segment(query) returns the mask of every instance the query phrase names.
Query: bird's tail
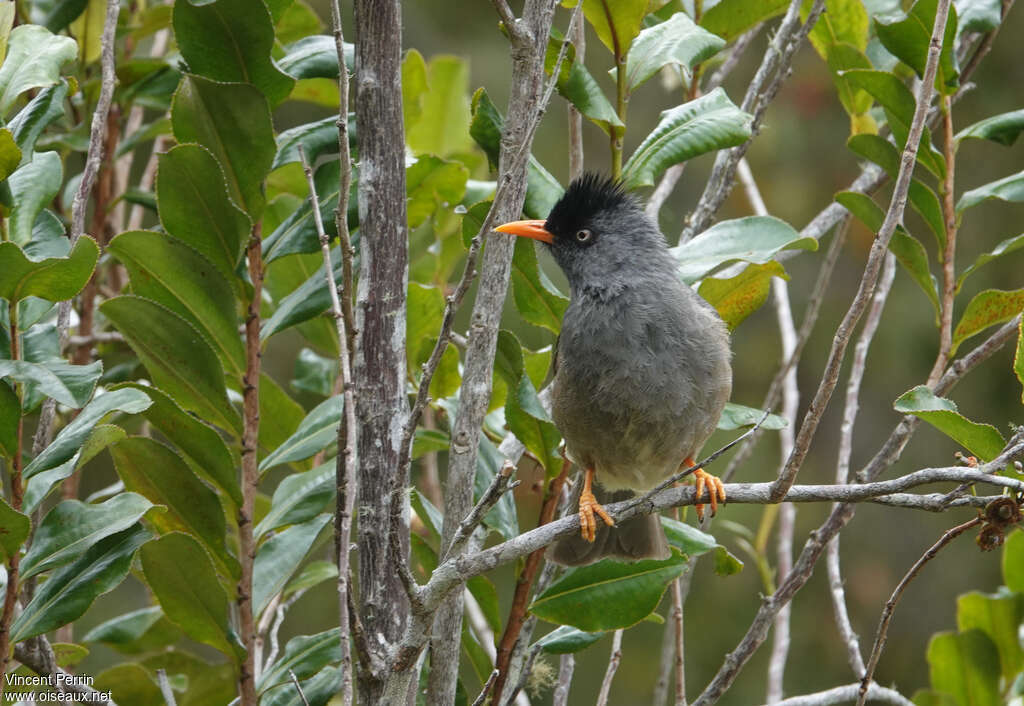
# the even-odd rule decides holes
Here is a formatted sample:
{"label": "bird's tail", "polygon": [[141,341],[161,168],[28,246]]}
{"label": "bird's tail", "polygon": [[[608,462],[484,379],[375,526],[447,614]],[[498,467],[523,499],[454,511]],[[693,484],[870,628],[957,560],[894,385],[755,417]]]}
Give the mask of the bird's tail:
{"label": "bird's tail", "polygon": [[[568,566],[580,566],[590,564],[607,557],[627,561],[636,561],[644,559],[667,559],[671,554],[667,540],[657,514],[634,517],[610,528],[598,517],[594,542],[586,541],[578,532],[558,540],[548,548],[546,555],[549,560]],[[603,504],[624,501],[636,495],[632,490],[607,491],[595,482],[592,489],[599,503]],[[583,483],[577,480],[569,506],[572,512],[576,511]]]}

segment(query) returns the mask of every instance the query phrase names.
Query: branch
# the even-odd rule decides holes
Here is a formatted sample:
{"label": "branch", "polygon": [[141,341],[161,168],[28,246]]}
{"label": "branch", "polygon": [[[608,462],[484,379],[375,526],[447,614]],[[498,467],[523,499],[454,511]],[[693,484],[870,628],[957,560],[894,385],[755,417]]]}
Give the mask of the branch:
{"label": "branch", "polygon": [[742,102],[741,109],[752,114],[751,131],[752,137],[740,145],[718,153],[712,171],[700,200],[694,211],[689,217],[679,239],[680,243],[686,242],[709,226],[712,218],[729,194],[735,181],[735,171],[738,163],[759,131],[767,106],[774,98],[781,84],[790,73],[790,64],[793,56],[824,9],[824,0],[815,0],[804,23],[800,22],[800,10],[803,4],[802,0],[793,0],[766,52]]}
{"label": "branch", "polygon": [[484,685],[480,693],[474,701],[472,706],[482,706],[485,702],[490,691],[500,673],[499,670],[495,669],[491,673]]}
{"label": "branch", "polygon": [[935,544],[926,551],[912,566],[899,583],[884,607],[876,636],[863,678],[862,678],[858,695],[857,706],[863,706],[867,697],[867,693],[887,638],[887,633],[894,611],[906,588],[909,584],[920,572],[926,563],[935,558],[940,550],[954,539],[968,530],[982,523],[984,518],[980,515],[966,522],[946,531]]}
{"label": "branch", "polygon": [[918,92],[915,110],[901,158],[899,171],[890,204],[882,225],[872,245],[859,288],[836,332],[824,374],[799,431],[793,453],[773,486],[772,498],[779,499],[785,496],[787,488],[792,485],[807,453],[838,380],[840,369],[850,337],[873,292],[891,238],[898,224],[902,221],[919,145],[932,96],[945,23],[951,0],[939,0],[935,23],[930,40],[925,70]]}
{"label": "branch", "polygon": [[[826,691],[789,698],[779,702],[775,706],[836,706],[848,703],[857,697],[859,683],[855,683],[834,688]],[[895,706],[914,706],[912,702],[907,699],[895,690],[872,684],[868,692],[868,696],[871,700]]]}
{"label": "branch", "polygon": [[[45,636],[41,635],[36,638],[23,641],[14,646],[14,658],[40,676],[55,678],[59,675],[70,675],[66,671],[56,666],[56,660],[51,646]],[[78,680],[69,678],[60,680],[60,688],[63,692],[78,695],[83,703],[112,706],[118,706],[112,699],[105,698],[104,693],[84,684],[80,684]]]}
{"label": "branch", "polygon": [[450,545],[442,557],[442,561],[446,560],[449,556],[460,553],[476,528],[482,521],[484,517],[497,503],[506,492],[520,485],[521,481],[512,481],[511,478],[517,468],[507,459],[502,467],[469,515],[460,523]]}
{"label": "branch", "polygon": [[165,706],[176,706],[176,700],[165,669],[157,669],[157,678],[159,689],[164,700]]}
{"label": "branch", "polygon": [[611,684],[619,665],[621,661],[621,646],[623,629],[619,629],[614,632],[609,661],[602,682],[598,697],[596,702],[596,706],[607,706]]}
{"label": "branch", "polygon": [[572,653],[560,655],[559,672],[557,682],[553,693],[552,702],[552,706],[568,706],[568,699],[575,667],[575,659]]}

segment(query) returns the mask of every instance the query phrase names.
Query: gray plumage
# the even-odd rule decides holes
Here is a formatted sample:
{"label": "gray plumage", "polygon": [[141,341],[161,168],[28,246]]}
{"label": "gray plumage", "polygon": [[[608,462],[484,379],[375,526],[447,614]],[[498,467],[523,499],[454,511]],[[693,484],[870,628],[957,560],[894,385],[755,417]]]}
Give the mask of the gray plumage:
{"label": "gray plumage", "polygon": [[[573,182],[546,222],[544,228],[554,236],[550,250],[569,280],[571,297],[557,344],[552,416],[564,438],[568,456],[580,468],[594,467],[598,502],[615,502],[652,488],[676,472],[686,457],[695,457],[714,429],[732,388],[728,331],[716,312],[678,277],[676,264],[657,225],[646,216],[639,202],[614,182],[589,174]],[[631,560],[669,557],[668,545],[657,516],[636,518],[611,528],[598,521],[597,536],[592,544],[576,534],[559,541],[549,549],[549,558],[567,565],[587,564],[606,556]]]}

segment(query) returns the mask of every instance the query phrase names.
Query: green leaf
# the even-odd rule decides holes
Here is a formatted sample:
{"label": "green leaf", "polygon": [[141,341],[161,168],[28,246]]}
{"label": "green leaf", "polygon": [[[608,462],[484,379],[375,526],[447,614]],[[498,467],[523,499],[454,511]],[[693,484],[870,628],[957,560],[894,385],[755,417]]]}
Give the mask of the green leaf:
{"label": "green leaf", "polygon": [[336,463],[333,459],[311,470],[287,476],[278,485],[273,495],[269,510],[254,529],[255,536],[259,538],[269,531],[283,526],[304,523],[323,512],[327,503],[335,497],[335,471]]}
{"label": "green leaf", "polygon": [[692,526],[667,517],[659,517],[660,521],[670,545],[677,548],[686,556],[699,556],[714,550],[714,564],[716,573],[723,576],[735,574],[742,570],[743,562],[733,555],[712,536]]}
{"label": "green leaf", "polygon": [[[720,430],[732,430],[752,426],[758,422],[764,414],[762,410],[741,405],[731,402],[727,402],[719,419],[717,427]],[[788,426],[787,420],[779,415],[769,414],[761,425],[760,429],[771,430],[777,430]]]}
{"label": "green leaf", "polygon": [[[1014,360],[1014,370],[1019,382],[1024,386],[1024,319],[1022,319],[1019,331],[1017,345]],[[1024,392],[1022,392],[1022,401],[1024,401]]]}
{"label": "green leaf", "polygon": [[44,27],[30,24],[22,24],[12,30],[8,39],[6,56],[0,66],[0,117],[4,117],[22,92],[35,88],[43,88],[56,83],[60,78],[60,69],[64,64],[74,61],[77,56],[77,45],[71,37],[56,36]]}
{"label": "green leaf", "polygon": [[960,414],[955,403],[948,399],[937,397],[925,386],[921,384],[905,393],[894,402],[894,409],[899,412],[916,416],[927,422],[968,450],[982,461],[987,462],[997,457],[1006,443],[1000,433],[990,425],[972,422]]}
{"label": "green leaf", "polygon": [[701,25],[711,32],[730,41],[757,25],[783,13],[790,4],[787,0],[723,0],[707,10],[701,21]]}
{"label": "green leaf", "polygon": [[582,61],[575,61],[570,63],[567,71],[563,69],[556,84],[559,94],[571,102],[582,114],[601,128],[606,133],[610,133],[610,126],[622,127],[623,124],[598,83],[586,68]]}
{"label": "green leaf", "polygon": [[817,241],[811,238],[801,238],[798,232],[782,220],[768,216],[753,216],[732,220],[722,221],[680,246],[670,250],[680,264],[679,271],[681,278],[688,283],[693,283],[722,266],[737,261],[744,261],[756,264],[764,264],[773,259],[777,253],[783,250],[799,249],[813,251],[817,249]]}
{"label": "green leaf", "polygon": [[64,116],[64,102],[67,97],[69,87],[67,80],[63,79],[39,92],[8,124],[21,153],[20,166],[24,166],[32,158],[37,140],[45,128],[59,118]]}
{"label": "green leaf", "polygon": [[624,57],[633,39],[639,34],[644,16],[647,14],[649,0],[582,0],[584,16],[591,25],[600,40],[614,55]]}
{"label": "green leaf", "polygon": [[201,253],[227,275],[233,274],[243,253],[250,229],[249,218],[229,198],[226,181],[221,166],[208,149],[198,144],[179,145],[158,156],[159,163],[156,188],[161,223],[169,234],[182,241]]}
{"label": "green leaf", "polygon": [[561,439],[561,435],[540,403],[536,390],[528,376],[524,374],[519,378],[517,386],[510,386],[505,408],[506,421],[509,429],[526,447],[535,457],[545,469],[548,478],[553,478],[560,471],[562,459],[557,450]]}
{"label": "green leaf", "polygon": [[300,591],[304,591],[329,580],[336,580],[338,573],[336,565],[332,561],[320,560],[314,560],[305,565],[299,573],[287,584],[281,596],[286,598]]}
{"label": "green leaf", "polygon": [[561,327],[561,322],[569,303],[569,299],[561,293],[539,267],[535,247],[532,241],[522,238],[517,238],[515,245],[511,274],[511,281],[517,310],[525,321],[557,334]]}
{"label": "green leaf", "polygon": [[957,290],[959,290],[966,278],[979,268],[993,260],[1013,252],[1024,247],[1024,233],[1013,237],[1001,242],[989,252],[979,255],[975,261],[961,273],[957,280]]}
{"label": "green leaf", "polygon": [[305,415],[304,409],[288,395],[286,391],[271,377],[265,373],[260,374],[260,417],[265,420],[274,420],[274,424],[261,424],[259,431],[259,443],[263,453],[267,453],[283,444],[287,438],[295,432]]}
{"label": "green leaf", "polygon": [[188,636],[197,641],[209,645],[238,660],[244,656],[244,650],[231,627],[229,615],[229,599],[217,578],[209,556],[199,543],[187,535],[175,532],[161,537],[145,546],[141,552],[142,566],[145,578],[168,618],[183,629]]}
{"label": "green leaf", "polygon": [[687,558],[679,552],[675,552],[667,560],[642,560],[630,564],[607,559],[588,566],[571,569],[560,579],[535,599],[530,608],[531,612],[543,619],[557,624],[570,625],[586,632],[599,632],[629,627],[640,621],[655,610],[670,581],[681,575],[687,567]]}
{"label": "green leaf", "polygon": [[273,106],[282,102],[292,90],[294,80],[278,68],[270,57],[274,42],[274,28],[270,14],[263,2],[250,0],[218,0],[198,5],[187,1],[174,4],[173,20],[176,42],[191,71],[217,81],[247,83],[256,87]]}
{"label": "green leaf", "polygon": [[11,627],[11,639],[13,643],[50,631],[75,620],[82,616],[96,598],[118,586],[127,574],[135,552],[152,538],[152,534],[138,524],[128,529],[102,539],[72,563],[59,569],[38,587],[30,603],[16,619]]}
{"label": "green leaf", "polygon": [[246,212],[253,221],[258,221],[265,205],[262,184],[268,173],[276,151],[270,109],[264,96],[252,86],[244,84],[221,84],[195,75],[186,75],[175,92],[171,112],[174,135],[179,143],[199,143],[211,152],[224,171],[231,199]]}
{"label": "green leaf", "polygon": [[407,216],[410,229],[418,228],[440,207],[454,206],[462,200],[469,172],[462,163],[455,161],[445,161],[433,156],[422,156],[406,169],[407,209]]}
{"label": "green leaf", "polygon": [[106,669],[96,676],[93,687],[104,692],[109,692],[111,697],[116,703],[155,704],[163,703],[163,697],[153,673],[137,663],[122,663],[110,668]]}
{"label": "green leaf", "polygon": [[227,530],[223,507],[215,493],[200,481],[179,455],[159,442],[145,437],[131,437],[112,446],[110,450],[118,474],[127,489],[143,496],[157,505],[166,506],[166,512],[152,514],[147,521],[162,534],[184,532],[201,541],[219,563],[219,568],[228,576],[237,577],[239,569],[237,562],[230,554],[224,540]]}
{"label": "green leaf", "polygon": [[952,695],[958,704],[976,706],[997,706],[1004,703],[1000,696],[999,687],[1000,664],[996,646],[980,629],[960,633],[943,632],[933,636],[927,650],[931,684],[935,690]]}
{"label": "green leaf", "polygon": [[1000,0],[966,0],[956,5],[959,16],[958,38],[964,31],[988,32],[998,28],[1002,21],[1002,5]]}
{"label": "green leaf", "polygon": [[12,242],[0,242],[0,296],[15,304],[27,296],[35,296],[56,302],[73,298],[82,290],[94,271],[99,255],[99,247],[93,239],[87,236],[81,236],[67,257],[57,257],[34,261],[27,258],[21,247]]}
{"label": "green leaf", "polygon": [[[264,323],[261,329],[261,341],[265,341],[275,334],[319,316],[332,306],[323,264],[315,272],[289,294],[280,300],[273,314]],[[339,245],[332,250],[331,260],[336,282],[341,282],[342,272],[342,261]],[[353,267],[357,268],[358,258],[353,262]]]}
{"label": "green leaf", "polygon": [[998,595],[987,595],[974,591],[957,597],[957,628],[962,634],[973,629],[979,629],[988,636],[997,647],[1003,677],[1009,682],[1019,673],[1024,665],[1024,653],[1017,635],[1018,627],[1024,620],[1024,596],[1018,593]]}
{"label": "green leaf", "polygon": [[[918,0],[902,19],[887,21],[876,17],[875,30],[877,36],[886,49],[914,70],[919,77],[923,77],[931,35],[935,23],[937,0]],[[957,24],[955,7],[950,6],[946,24],[936,79],[936,89],[946,96],[959,87],[959,68],[956,61],[954,46]]]}
{"label": "green leaf", "polygon": [[83,642],[95,642],[104,644],[123,653],[134,654],[151,649],[159,649],[177,641],[182,635],[181,631],[166,619],[160,606],[151,606],[118,615],[94,627],[79,639]]}
{"label": "green leaf", "polygon": [[258,466],[261,473],[276,465],[310,458],[337,441],[338,427],[343,410],[343,396],[339,394],[324,401],[306,415],[293,434],[264,458]]}
{"label": "green leaf", "polygon": [[1024,201],[1024,171],[1016,173],[966,192],[962,195],[956,206],[956,211],[959,213],[988,199],[997,199],[1010,202],[1019,202]]}
{"label": "green leaf", "polygon": [[[284,165],[300,161],[298,146],[302,145],[310,164],[316,164],[321,156],[338,154],[338,139],[337,116],[331,116],[323,119],[297,126],[279,133],[276,139],[277,151],[271,169],[275,170]],[[349,113],[348,130],[350,149],[355,148],[355,122],[354,113]]]}
{"label": "green leaf", "polygon": [[1019,109],[990,117],[975,123],[957,133],[953,139],[958,143],[965,139],[986,139],[1005,146],[1011,146],[1024,128],[1024,109]]}
{"label": "green leaf", "polygon": [[105,502],[94,505],[88,505],[77,500],[64,500],[48,512],[34,533],[32,546],[21,563],[21,580],[66,564],[82,554],[101,539],[134,526],[153,505],[139,494],[128,492],[119,494]]}
{"label": "green leaf", "polygon": [[[290,254],[320,252],[321,247],[313,213],[311,200],[307,198],[291,215],[283,220],[263,241],[264,260],[269,263]],[[323,226],[330,241],[337,236],[334,214],[339,204],[339,166],[337,160],[329,160],[316,170],[315,180]],[[357,174],[353,171],[353,179],[350,187],[347,218],[350,231],[358,226],[358,185]],[[331,259],[337,268],[341,256]],[[358,249],[358,237],[354,237],[352,245]]]}
{"label": "green leaf", "polygon": [[[474,498],[479,500],[504,465],[505,457],[485,435],[481,434],[478,449],[474,479]],[[520,535],[514,493],[505,493],[498,502],[484,517],[483,522],[484,526],[499,533],[506,541]],[[439,513],[435,521],[440,522]]]}
{"label": "green leaf", "polygon": [[35,510],[57,484],[83,468],[86,464],[107,447],[127,437],[127,433],[119,426],[101,423],[92,429],[81,448],[68,460],[50,469],[35,473],[28,481],[25,487],[23,509],[27,512]]}
{"label": "green leaf", "polygon": [[1005,543],[1001,561],[1003,581],[1009,590],[1018,594],[1024,593],[1024,532],[1014,531],[1009,534]]}
{"label": "green leaf", "polygon": [[22,152],[16,143],[14,136],[8,128],[0,129],[0,181],[4,181],[17,169],[21,161],[22,156]]}
{"label": "green leaf", "polygon": [[685,68],[688,76],[695,65],[709,59],[725,46],[725,40],[698,26],[683,12],[674,13],[667,21],[642,30],[634,40],[629,50],[626,71],[626,82],[630,92],[646,81],[664,66],[675,65]]}
{"label": "green leaf", "polygon": [[[149,670],[164,669],[174,684],[181,684],[187,680],[187,692],[175,694],[178,706],[207,706],[213,704],[227,704],[237,697],[235,687],[237,680],[236,666],[232,663],[222,662],[213,666],[207,656],[201,658],[181,650],[165,650],[144,658],[141,663]],[[155,703],[152,701],[144,701],[140,703]],[[157,703],[164,703],[162,699]]]}
{"label": "green leaf", "polygon": [[260,706],[305,706],[305,702],[311,704],[326,704],[340,691],[342,679],[342,667],[326,667],[318,672],[313,676],[299,683],[299,689],[289,680],[267,690],[260,700]]}
{"label": "green leaf", "polygon": [[129,295],[125,295],[108,300],[100,305],[100,310],[124,336],[150,374],[154,383],[185,409],[230,431],[237,431],[241,428],[238,414],[228,403],[223,372],[217,355],[204,338],[191,324],[170,310],[148,299]]}
{"label": "green leaf", "polygon": [[[284,55],[277,61],[279,68],[294,79],[324,78],[337,80],[339,73],[336,45],[333,35],[313,35],[304,37],[284,47]],[[350,70],[354,67],[354,45],[345,42],[343,48],[346,64]]]}
{"label": "green leaf", "polygon": [[[503,118],[485,90],[481,88],[474,93],[472,101],[472,119],[469,132],[478,145],[483,149],[492,165],[498,165],[501,135],[503,130]],[[527,165],[527,192],[523,210],[531,218],[545,218],[564,191],[558,181],[531,155]]]}
{"label": "green leaf", "polygon": [[42,393],[57,400],[57,402],[76,409],[81,408],[91,396],[98,378],[102,371],[102,363],[99,361],[83,366],[70,365],[62,360],[57,359],[38,364],[25,361],[0,360],[0,378],[8,377],[18,382],[37,385]]}
{"label": "green leaf", "polygon": [[215,430],[181,408],[172,399],[157,388],[143,386],[136,383],[128,383],[113,389],[132,388],[144,392],[153,404],[143,411],[145,418],[191,460],[191,467],[218,487],[238,506],[242,504],[241,493],[236,475],[240,462],[236,453],[229,450],[222,437]]}
{"label": "green leaf", "polygon": [[[824,11],[808,35],[808,39],[821,56],[827,60],[831,49],[838,45],[847,45],[862,52],[867,48],[869,21],[868,13],[861,0],[827,0]],[[809,13],[810,3],[806,1],[801,10],[801,19],[805,22]]]}
{"label": "green leaf", "polygon": [[449,55],[439,55],[431,58],[426,67],[426,89],[419,97],[419,111],[414,121],[406,125],[406,141],[414,155],[431,154],[443,157],[470,150],[472,144],[469,135],[470,114],[469,87],[469,65],[464,59]]}
{"label": "green leaf", "polygon": [[993,325],[1009,321],[1024,309],[1024,289],[1006,291],[990,289],[978,293],[968,304],[953,332],[952,347],[950,355],[954,354],[962,342]]}
{"label": "green leaf", "polygon": [[459,370],[460,357],[458,348],[453,344],[449,342],[445,348],[437,368],[431,380],[428,393],[431,399],[438,400],[453,396],[458,392],[461,384],[461,376]]}
{"label": "green leaf", "polygon": [[20,401],[11,386],[0,381],[0,453],[10,461],[17,452],[17,434],[18,422],[21,417]]}
{"label": "green leaf", "polygon": [[540,647],[543,652],[550,654],[567,654],[579,652],[597,641],[604,635],[600,632],[586,632],[567,625],[562,625],[537,640],[534,644]]}
{"label": "green leaf", "polygon": [[235,297],[231,285],[220,270],[193,248],[164,234],[150,231],[129,231],[116,236],[106,247],[128,268],[133,293],[152,300],[172,310],[193,325],[214,349],[229,375],[240,379],[245,371],[245,349],[238,331],[238,318],[235,312]]}
{"label": "green leaf", "polygon": [[623,167],[623,182],[630,188],[651,185],[666,168],[705,153],[741,144],[750,138],[752,117],[738,108],[720,87],[698,98],[661,113],[659,123],[637,148]]}
{"label": "green leaf", "polygon": [[771,277],[789,278],[782,265],[776,261],[771,261],[764,264],[753,264],[746,267],[740,274],[727,279],[705,278],[698,289],[699,295],[715,308],[731,332],[746,318],[760,307],[766,299],[771,288]]}
{"label": "green leaf", "polygon": [[10,558],[16,555],[27,538],[31,529],[31,522],[28,516],[12,508],[4,498],[0,497],[0,537],[0,560],[6,564]]}
{"label": "green leaf", "polygon": [[291,684],[289,672],[294,672],[298,679],[303,679],[315,674],[329,664],[338,662],[341,658],[340,632],[336,628],[312,635],[302,635],[291,638],[285,646],[283,654],[261,675],[256,684],[257,691],[261,693],[274,686],[285,683]]}
{"label": "green leaf", "polygon": [[42,152],[31,155],[31,160],[7,178],[13,204],[8,227],[9,238],[13,243],[24,246],[33,238],[33,228],[40,214],[54,199],[61,187],[63,176],[63,169],[60,156],[57,152]]}
{"label": "green leaf", "polygon": [[331,514],[324,513],[302,524],[292,526],[276,534],[261,545],[257,552],[254,564],[253,591],[252,599],[254,616],[260,616],[274,595],[283,590],[286,583],[311,550],[316,539],[331,520]]}

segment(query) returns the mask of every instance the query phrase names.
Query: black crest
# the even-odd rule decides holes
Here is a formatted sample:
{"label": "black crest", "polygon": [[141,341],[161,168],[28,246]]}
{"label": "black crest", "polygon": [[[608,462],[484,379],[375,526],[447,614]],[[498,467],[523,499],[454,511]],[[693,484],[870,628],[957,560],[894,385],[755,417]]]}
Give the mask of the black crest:
{"label": "black crest", "polygon": [[621,181],[589,171],[576,179],[571,183],[563,196],[552,209],[548,217],[545,228],[550,232],[556,234],[569,232],[582,226],[598,213],[606,210],[624,207],[628,209],[639,209],[639,204],[635,197],[627,191]]}

